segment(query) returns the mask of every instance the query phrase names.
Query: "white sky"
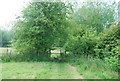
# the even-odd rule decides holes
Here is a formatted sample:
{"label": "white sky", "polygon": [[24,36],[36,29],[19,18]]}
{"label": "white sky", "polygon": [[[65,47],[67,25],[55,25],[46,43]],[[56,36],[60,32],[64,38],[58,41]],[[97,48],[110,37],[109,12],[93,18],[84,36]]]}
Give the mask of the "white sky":
{"label": "white sky", "polygon": [[20,12],[23,8],[23,6],[24,6],[26,1],[29,1],[27,0],[0,0],[0,28],[3,27],[7,27],[7,29],[8,29],[12,28],[7,26],[11,23],[11,22],[15,20],[16,16],[20,14]]}
{"label": "white sky", "polygon": [[[17,15],[19,15],[25,4],[25,2],[29,1],[31,0],[1,0],[0,3],[0,28],[2,28],[3,27],[8,29],[8,30],[12,28],[8,25],[13,21],[14,21]],[[87,1],[85,0],[77,0],[78,1]],[[107,0],[98,0],[101,1],[109,1]],[[120,1],[120,0],[115,0],[116,2]],[[69,0],[71,1],[73,0],[71,0]],[[76,0],[74,0],[75,2]]]}

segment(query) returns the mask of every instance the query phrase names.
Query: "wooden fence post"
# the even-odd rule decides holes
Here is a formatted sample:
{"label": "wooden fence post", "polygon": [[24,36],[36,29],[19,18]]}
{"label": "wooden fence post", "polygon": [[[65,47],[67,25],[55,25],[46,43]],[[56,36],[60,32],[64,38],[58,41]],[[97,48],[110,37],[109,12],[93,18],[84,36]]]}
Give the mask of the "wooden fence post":
{"label": "wooden fence post", "polygon": [[8,47],[7,49],[7,55],[8,53]]}

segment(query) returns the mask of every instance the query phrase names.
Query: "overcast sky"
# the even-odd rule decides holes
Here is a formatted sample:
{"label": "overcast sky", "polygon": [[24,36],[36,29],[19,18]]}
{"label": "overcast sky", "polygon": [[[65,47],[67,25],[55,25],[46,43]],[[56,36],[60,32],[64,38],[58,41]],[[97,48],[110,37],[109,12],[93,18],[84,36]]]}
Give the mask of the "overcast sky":
{"label": "overcast sky", "polygon": [[[11,22],[15,20],[16,16],[20,14],[21,11],[25,5],[26,1],[27,2],[31,0],[1,0],[0,3],[0,28],[2,28],[3,27],[8,29],[8,30],[12,28],[9,26]],[[85,0],[77,0],[78,1],[87,1]],[[116,2],[120,1],[120,0],[115,0]],[[104,1],[109,1],[107,0],[101,0]],[[41,1],[43,0],[39,0],[37,1]],[[72,1],[74,1],[72,0],[70,0]],[[74,0],[75,2],[76,0]],[[112,0],[108,0],[110,1]]]}
{"label": "overcast sky", "polygon": [[8,30],[9,29],[12,27],[8,27],[8,26],[11,22],[15,20],[16,15],[19,15],[21,10],[22,10],[25,3],[24,2],[28,0],[1,0],[0,3],[0,27],[6,27],[6,25]]}

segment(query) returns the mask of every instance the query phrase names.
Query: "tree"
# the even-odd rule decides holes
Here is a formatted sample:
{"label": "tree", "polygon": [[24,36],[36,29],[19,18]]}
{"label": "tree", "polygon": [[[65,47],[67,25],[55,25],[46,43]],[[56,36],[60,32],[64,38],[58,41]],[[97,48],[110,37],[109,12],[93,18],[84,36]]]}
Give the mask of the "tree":
{"label": "tree", "polygon": [[64,30],[67,20],[67,9],[68,11],[66,4],[62,2],[57,3],[43,2],[31,2],[23,11],[23,15],[19,17],[14,26],[15,32],[15,42],[14,46],[20,50],[22,50],[24,52],[32,50],[33,55],[41,57],[41,56],[45,57],[49,57],[50,56],[49,51],[52,47],[57,38],[59,38],[61,33],[59,32],[64,31]]}
{"label": "tree", "polygon": [[10,46],[11,42],[10,42],[12,39],[12,31],[2,30],[0,30],[0,45],[1,47],[5,47]]}
{"label": "tree", "polygon": [[78,24],[82,24],[88,26],[89,28],[93,28],[95,30],[99,33],[103,31],[104,28],[108,28],[111,24],[111,23],[115,21],[116,17],[116,3],[109,4],[104,2],[85,2],[87,3],[82,3],[80,8],[77,10],[75,12],[73,16],[73,18],[77,23]]}
{"label": "tree", "polygon": [[71,19],[69,19],[70,22],[69,23],[70,25],[68,29],[68,40],[64,46],[66,50],[72,53],[73,54],[79,54],[90,55],[94,55],[95,53],[95,51],[94,50],[99,38],[99,36],[98,38],[99,33],[103,32],[104,29],[106,28],[106,29],[110,27],[111,23],[115,21],[116,14],[115,11],[115,7],[116,9],[115,5],[117,4],[113,3],[113,5],[108,4],[104,2],[86,2],[79,5],[81,6],[77,9],[75,9],[76,7],[74,8],[73,6],[73,10],[74,10],[72,14],[70,14]]}

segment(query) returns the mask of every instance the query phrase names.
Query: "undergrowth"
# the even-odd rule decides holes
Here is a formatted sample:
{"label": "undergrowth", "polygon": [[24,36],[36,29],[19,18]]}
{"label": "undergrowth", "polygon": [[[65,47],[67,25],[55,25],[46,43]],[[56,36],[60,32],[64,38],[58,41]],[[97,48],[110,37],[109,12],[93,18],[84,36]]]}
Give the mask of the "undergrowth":
{"label": "undergrowth", "polygon": [[118,74],[117,70],[116,70],[108,64],[103,60],[101,60],[97,58],[91,58],[93,57],[88,58],[84,56],[78,56],[74,57],[76,56],[72,57],[74,56],[69,56],[67,59],[70,64],[78,68],[77,69],[77,70],[81,76],[82,76],[86,79],[118,79]]}
{"label": "undergrowth", "polygon": [[2,62],[28,62],[32,61],[30,62],[36,61],[34,62],[43,61],[50,61],[51,59],[50,58],[40,57],[35,57],[31,54],[19,54],[17,53],[13,54],[5,53],[7,54],[3,54],[2,57]]}

